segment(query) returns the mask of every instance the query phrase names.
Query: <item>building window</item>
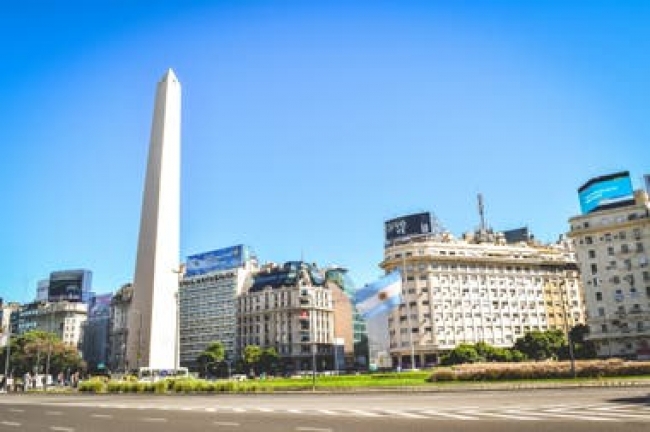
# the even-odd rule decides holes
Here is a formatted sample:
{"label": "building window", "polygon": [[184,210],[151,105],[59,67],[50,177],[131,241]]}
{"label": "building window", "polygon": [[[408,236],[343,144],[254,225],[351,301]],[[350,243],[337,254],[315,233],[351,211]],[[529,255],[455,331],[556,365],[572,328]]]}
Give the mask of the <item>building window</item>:
{"label": "building window", "polygon": [[594,250],[589,250],[588,253],[588,257],[592,259],[596,258],[596,251]]}
{"label": "building window", "polygon": [[636,245],[636,252],[640,253],[644,251],[644,246],[642,242],[637,242]]}
{"label": "building window", "polygon": [[596,301],[602,301],[602,292],[597,292],[595,293],[596,295]]}
{"label": "building window", "polygon": [[597,269],[597,264],[593,263],[592,263],[590,267],[591,267],[591,271],[592,275],[597,274],[598,270]]}

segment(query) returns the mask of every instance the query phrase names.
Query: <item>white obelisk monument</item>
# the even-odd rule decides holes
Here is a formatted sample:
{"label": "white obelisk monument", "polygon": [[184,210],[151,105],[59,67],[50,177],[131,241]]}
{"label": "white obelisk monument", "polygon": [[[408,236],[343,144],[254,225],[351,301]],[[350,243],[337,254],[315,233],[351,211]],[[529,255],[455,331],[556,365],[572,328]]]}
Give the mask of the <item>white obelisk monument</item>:
{"label": "white obelisk monument", "polygon": [[178,365],[178,323],[177,304],[179,256],[180,218],[180,139],[181,117],[181,91],[180,84],[173,71],[169,69],[158,84],[155,102],[141,215],[139,238],[133,287],[133,294],[128,322],[127,349],[127,364],[129,369],[144,367],[171,369]]}

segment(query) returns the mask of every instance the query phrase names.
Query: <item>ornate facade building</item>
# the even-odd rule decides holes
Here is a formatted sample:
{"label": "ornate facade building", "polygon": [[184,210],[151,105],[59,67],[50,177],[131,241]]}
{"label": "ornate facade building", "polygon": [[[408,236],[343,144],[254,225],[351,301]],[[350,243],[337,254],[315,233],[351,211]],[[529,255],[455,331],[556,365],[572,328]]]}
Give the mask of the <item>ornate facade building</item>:
{"label": "ornate facade building", "polygon": [[388,272],[396,268],[403,269],[403,303],[388,316],[390,350],[394,366],[408,367],[421,367],[437,363],[440,355],[463,343],[485,342],[496,347],[511,347],[518,338],[533,330],[561,329],[565,331],[577,324],[585,321],[583,295],[574,253],[570,242],[562,241],[552,245],[542,245],[529,238],[507,241],[505,235],[484,228],[457,239],[445,232],[426,232],[416,235],[392,236],[386,241],[384,261],[379,265]]}

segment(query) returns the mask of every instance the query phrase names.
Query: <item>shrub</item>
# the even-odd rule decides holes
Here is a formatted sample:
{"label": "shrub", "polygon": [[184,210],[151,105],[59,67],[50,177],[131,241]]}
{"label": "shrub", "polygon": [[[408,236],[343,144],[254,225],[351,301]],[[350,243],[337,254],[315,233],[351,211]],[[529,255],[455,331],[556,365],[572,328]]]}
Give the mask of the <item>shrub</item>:
{"label": "shrub", "polygon": [[[427,380],[428,382],[457,380],[462,381],[475,381],[509,379],[507,380],[568,378],[572,377],[570,362],[565,361],[561,362],[545,361],[543,362],[509,363],[490,363],[457,365],[452,368],[438,369],[433,372]],[[624,362],[620,360],[577,361],[575,365],[576,376],[590,378],[643,375],[650,375],[650,362]]]}
{"label": "shrub", "polygon": [[160,380],[153,384],[153,391],[157,394],[163,394],[167,392],[168,386],[167,380]]}
{"label": "shrub", "polygon": [[106,391],[106,385],[105,381],[97,378],[95,378],[79,383],[79,391],[85,392],[96,393],[102,393]]}
{"label": "shrub", "polygon": [[456,378],[455,373],[449,368],[442,368],[434,371],[427,379],[427,381],[432,382],[439,382],[454,381]]}

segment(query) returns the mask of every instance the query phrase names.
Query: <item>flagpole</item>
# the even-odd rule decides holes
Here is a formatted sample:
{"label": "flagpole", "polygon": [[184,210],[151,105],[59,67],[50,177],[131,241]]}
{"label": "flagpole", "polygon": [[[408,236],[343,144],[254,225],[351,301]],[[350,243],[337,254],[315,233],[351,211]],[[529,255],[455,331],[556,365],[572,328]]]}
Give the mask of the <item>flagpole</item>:
{"label": "flagpole", "polygon": [[411,368],[412,370],[415,369],[415,355],[414,348],[412,327],[411,318],[411,314],[410,301],[407,300],[408,290],[407,284],[408,282],[406,266],[405,253],[404,251],[402,255],[403,279],[403,286],[406,291],[404,298],[406,299],[407,307],[408,320],[407,320],[409,328],[408,330],[410,346]]}

